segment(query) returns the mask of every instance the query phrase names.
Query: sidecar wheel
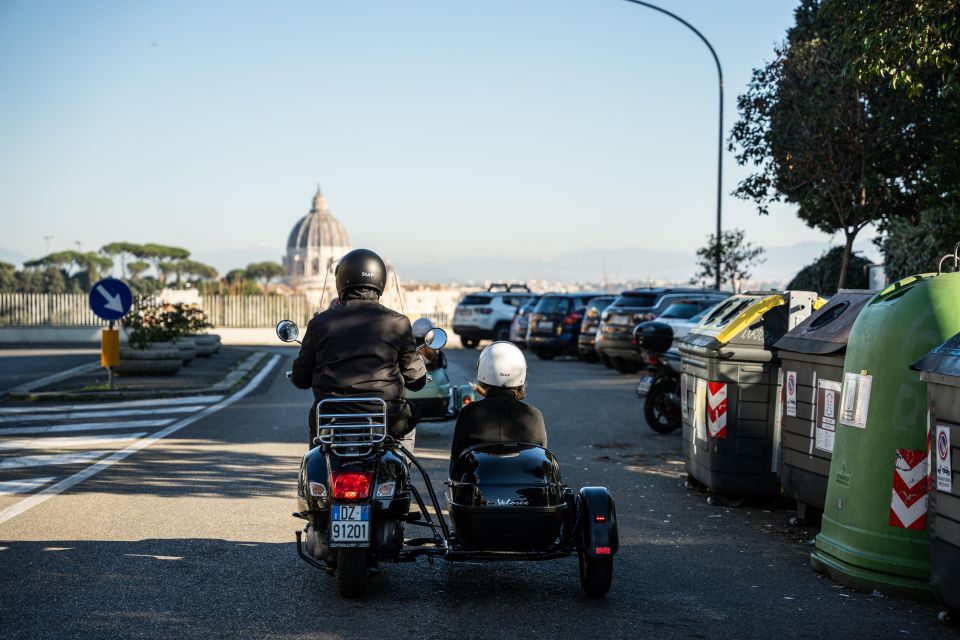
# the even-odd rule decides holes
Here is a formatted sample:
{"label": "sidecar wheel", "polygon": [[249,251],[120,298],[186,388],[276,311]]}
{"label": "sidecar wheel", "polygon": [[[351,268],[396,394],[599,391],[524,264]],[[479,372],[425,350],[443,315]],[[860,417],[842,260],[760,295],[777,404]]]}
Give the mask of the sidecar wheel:
{"label": "sidecar wheel", "polygon": [[366,549],[343,548],[338,551],[338,558],[335,575],[338,590],[340,595],[345,598],[357,598],[365,595],[367,587],[367,568]]}
{"label": "sidecar wheel", "polygon": [[592,557],[580,550],[579,557],[579,571],[581,587],[588,597],[601,597],[609,591],[613,576],[613,557],[600,558]]}

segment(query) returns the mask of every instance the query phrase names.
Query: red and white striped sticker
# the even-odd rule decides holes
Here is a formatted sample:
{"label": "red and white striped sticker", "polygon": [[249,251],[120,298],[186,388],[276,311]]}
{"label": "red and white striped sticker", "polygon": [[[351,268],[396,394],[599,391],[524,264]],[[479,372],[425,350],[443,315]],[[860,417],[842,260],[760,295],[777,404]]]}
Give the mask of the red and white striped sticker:
{"label": "red and white striped sticker", "polygon": [[716,438],[726,438],[727,414],[727,384],[715,382],[708,382],[707,406],[708,430],[709,436]]}
{"label": "red and white striped sticker", "polygon": [[897,449],[889,521],[890,526],[921,531],[926,530],[926,523],[929,481],[927,452],[922,450]]}

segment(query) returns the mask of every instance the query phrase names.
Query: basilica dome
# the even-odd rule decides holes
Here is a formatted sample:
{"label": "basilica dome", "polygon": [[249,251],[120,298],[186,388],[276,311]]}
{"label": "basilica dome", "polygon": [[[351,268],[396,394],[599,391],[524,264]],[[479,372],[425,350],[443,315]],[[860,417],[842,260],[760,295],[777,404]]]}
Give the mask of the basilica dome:
{"label": "basilica dome", "polygon": [[350,240],[345,228],[339,220],[333,216],[327,205],[326,199],[318,185],[310,211],[295,224],[288,237],[284,262],[288,271],[290,283],[295,287],[308,288],[322,286],[333,266],[340,257],[351,250]]}

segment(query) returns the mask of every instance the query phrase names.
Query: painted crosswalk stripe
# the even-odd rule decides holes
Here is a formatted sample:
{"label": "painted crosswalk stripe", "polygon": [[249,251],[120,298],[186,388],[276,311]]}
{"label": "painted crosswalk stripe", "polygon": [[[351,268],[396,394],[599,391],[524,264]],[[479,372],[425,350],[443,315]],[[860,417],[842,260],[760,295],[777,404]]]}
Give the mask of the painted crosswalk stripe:
{"label": "painted crosswalk stripe", "polygon": [[4,482],[0,482],[0,495],[9,495],[13,494],[31,492],[55,480],[55,477],[42,477],[40,478],[32,478],[9,481]]}
{"label": "painted crosswalk stripe", "polygon": [[130,416],[143,416],[182,413],[190,413],[203,409],[205,405],[187,405],[159,408],[136,408],[115,410],[93,411],[82,411],[62,413],[44,413],[33,415],[26,414],[9,416],[0,416],[0,424],[44,421],[87,420],[97,418],[106,418]]}
{"label": "painted crosswalk stripe", "polygon": [[0,470],[14,469],[28,467],[56,465],[64,465],[88,462],[95,460],[112,452],[108,450],[101,450],[70,454],[41,454],[0,459]]}
{"label": "painted crosswalk stripe", "polygon": [[39,449],[52,449],[64,447],[99,445],[135,440],[146,435],[146,432],[111,435],[59,437],[23,439],[0,440],[0,450]]}
{"label": "painted crosswalk stripe", "polygon": [[164,419],[125,421],[65,424],[59,425],[39,425],[20,427],[0,428],[0,437],[11,435],[28,435],[62,433],[79,431],[134,428],[149,428],[165,426],[173,422],[174,418]]}
{"label": "painted crosswalk stripe", "polygon": [[202,411],[185,417],[160,431],[140,439],[68,477],[49,486],[0,511],[0,525],[108,468],[112,465],[166,437],[241,400],[260,385],[281,359],[281,355],[274,355],[254,377],[240,390],[216,404],[209,406]]}
{"label": "painted crosswalk stripe", "polygon": [[196,396],[174,397],[168,398],[136,400],[113,402],[65,405],[52,405],[48,406],[40,405],[25,407],[8,407],[0,408],[0,415],[28,414],[43,412],[65,412],[89,410],[114,409],[137,407],[148,407],[171,406],[190,404],[210,404],[221,401],[224,396],[220,395],[200,395]]}

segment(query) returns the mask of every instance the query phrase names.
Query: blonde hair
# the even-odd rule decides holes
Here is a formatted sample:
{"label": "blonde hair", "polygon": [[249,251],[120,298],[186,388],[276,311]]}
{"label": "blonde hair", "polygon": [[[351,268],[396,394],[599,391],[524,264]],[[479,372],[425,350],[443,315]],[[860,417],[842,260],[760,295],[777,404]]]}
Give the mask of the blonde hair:
{"label": "blonde hair", "polygon": [[[521,401],[525,399],[526,384],[516,387],[507,387],[506,389],[513,392],[513,394],[516,400]],[[496,389],[500,387],[492,387],[482,382],[476,382],[473,386],[476,392],[485,398],[491,388]]]}

